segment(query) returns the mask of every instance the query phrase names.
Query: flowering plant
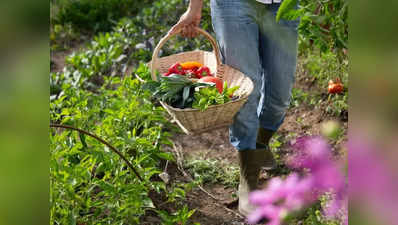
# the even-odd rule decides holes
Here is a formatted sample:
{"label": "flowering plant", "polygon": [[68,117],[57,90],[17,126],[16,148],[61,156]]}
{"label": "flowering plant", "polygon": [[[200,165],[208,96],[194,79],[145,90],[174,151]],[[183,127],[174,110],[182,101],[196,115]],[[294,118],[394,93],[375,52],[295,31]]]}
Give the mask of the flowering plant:
{"label": "flowering plant", "polygon": [[324,139],[317,137],[303,137],[297,139],[292,146],[295,151],[288,159],[288,165],[297,171],[292,173],[284,180],[278,177],[271,179],[266,189],[252,192],[250,196],[251,203],[257,206],[256,210],[248,216],[248,223],[255,223],[266,217],[268,221],[267,225],[279,225],[288,214],[301,209],[313,203],[322,195],[326,193],[332,193],[332,198],[323,213],[328,217],[339,217],[344,224],[348,224],[347,193],[347,186],[345,181],[345,177],[338,164],[332,160],[331,148]]}

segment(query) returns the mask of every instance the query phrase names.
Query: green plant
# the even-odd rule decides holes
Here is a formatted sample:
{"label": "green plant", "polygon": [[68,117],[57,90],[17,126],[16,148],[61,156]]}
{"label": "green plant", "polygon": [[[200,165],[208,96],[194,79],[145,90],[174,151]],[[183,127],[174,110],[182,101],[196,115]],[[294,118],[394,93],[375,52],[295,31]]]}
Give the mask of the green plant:
{"label": "green plant", "polygon": [[224,185],[230,187],[237,187],[239,180],[239,167],[232,165],[227,165],[217,160],[206,159],[198,158],[193,159],[189,159],[185,162],[184,166],[193,174],[193,178],[198,181],[202,183],[208,183],[212,184],[220,182]]}
{"label": "green plant", "polygon": [[[66,61],[67,65],[62,72],[50,74],[50,117],[52,122],[70,125],[89,131],[107,139],[111,143],[135,166],[145,182],[140,182],[114,153],[97,141],[71,131],[51,130],[50,135],[50,219],[52,224],[89,223],[117,223],[140,224],[140,218],[149,210],[154,210],[154,205],[148,194],[149,190],[145,184],[150,184],[151,189],[167,195],[167,201],[174,202],[185,197],[186,184],[178,184],[168,193],[163,182],[150,182],[151,178],[162,172],[158,166],[159,160],[173,160],[171,154],[163,151],[161,146],[171,144],[167,130],[174,129],[165,119],[163,109],[153,104],[150,100],[151,93],[143,90],[139,81],[130,77],[121,78],[130,66],[149,61],[154,45],[175,21],[177,13],[172,18],[168,12],[172,10],[186,10],[181,0],[168,1],[155,2],[153,6],[142,9],[134,19],[123,19],[111,32],[98,34],[86,48],[69,56]],[[171,40],[182,47],[163,47],[163,53],[170,54],[189,48],[203,47],[200,41],[189,42],[177,40]],[[150,80],[150,71],[142,63],[134,72],[145,78]],[[185,209],[176,213],[176,220],[185,223],[192,211]],[[64,27],[60,25],[53,37],[54,40],[60,40]],[[150,37],[157,37],[153,41]],[[210,46],[206,41],[205,46]]]}
{"label": "green plant", "polygon": [[[324,107],[327,114],[334,116],[341,116],[341,114],[348,111],[348,88],[347,90],[348,82],[348,59],[346,55],[339,60],[337,54],[330,51],[328,52],[318,54],[312,50],[308,50],[302,53],[304,57],[303,57],[299,65],[310,77],[314,81],[321,93],[312,93],[307,95],[306,93],[293,89],[292,95],[293,99],[291,105],[295,106],[300,103],[297,99],[303,99],[311,105],[316,106],[322,104],[328,104]],[[328,86],[329,80],[336,80],[340,79],[345,88],[341,94],[328,94]]]}
{"label": "green plant", "polygon": [[192,105],[193,108],[199,109],[203,111],[207,109],[210,105],[222,104],[226,103],[224,96],[220,94],[216,87],[208,87],[206,88],[202,88],[197,92],[195,92],[194,99],[194,101]]}
{"label": "green plant", "polygon": [[50,44],[51,50],[55,51],[60,50],[66,50],[72,46],[74,41],[75,42],[80,42],[82,39],[82,34],[75,30],[70,23],[64,25],[58,24],[55,25],[50,27]]}
{"label": "green plant", "polygon": [[292,20],[301,17],[301,22],[299,28],[302,43],[305,46],[315,46],[323,52],[334,51],[339,55],[339,57],[344,55],[343,49],[347,49],[348,41],[348,25],[347,21],[348,15],[348,0],[322,0],[318,1],[304,0],[300,0],[300,8],[295,9],[298,0],[284,0],[277,15],[277,20],[282,18]]}
{"label": "green plant", "polygon": [[309,97],[309,93],[297,88],[293,88],[292,91],[292,95],[290,105],[290,107],[298,107],[300,105],[304,102],[308,102]]}
{"label": "green plant", "polygon": [[188,207],[184,206],[184,207],[171,214],[171,215],[164,211],[157,211],[163,220],[163,224],[168,225],[176,225],[174,224],[186,225],[189,218],[194,214],[196,210],[189,210]]}
{"label": "green plant", "polygon": [[[111,32],[97,34],[93,39],[86,47],[87,50],[75,53],[67,57],[66,66],[63,72],[56,75],[63,78],[58,80],[57,86],[63,83],[70,83],[76,88],[82,88],[94,90],[103,85],[104,81],[103,76],[120,76],[124,75],[129,67],[135,67],[139,69],[138,64],[150,61],[155,43],[158,43],[161,37],[165,35],[170,27],[178,20],[178,15],[180,15],[185,11],[186,7],[182,0],[173,0],[171,1],[156,1],[149,7],[142,8],[139,12],[136,17],[130,19],[126,18],[120,20]],[[194,40],[189,40],[181,38],[173,38],[162,49],[162,55],[169,55],[183,51],[196,49],[211,50],[211,44],[201,38],[197,38]],[[210,12],[203,12],[203,24],[209,23]],[[174,11],[173,15],[170,15],[169,11]],[[212,28],[208,24],[207,27]]]}
{"label": "green plant", "polygon": [[309,50],[301,53],[307,55],[301,62],[304,70],[308,72],[310,76],[314,78],[317,82],[318,86],[326,92],[327,90],[329,80],[336,80],[338,77],[345,86],[348,82],[348,57],[343,57],[342,61],[339,60],[337,55],[331,51],[324,53],[319,53]]}
{"label": "green plant", "polygon": [[341,225],[340,221],[336,220],[328,219],[323,215],[322,208],[327,202],[328,195],[323,195],[318,202],[304,212],[300,212],[287,219],[287,224],[292,225],[297,224],[299,220],[302,224],[311,225]]}
{"label": "green plant", "polygon": [[219,90],[215,87],[207,87],[199,89],[199,91],[194,93],[194,100],[192,104],[192,108],[199,109],[203,111],[205,110],[211,105],[223,104],[228,102],[231,101],[231,97],[235,91],[240,87],[238,86],[228,88],[227,83],[228,82],[224,82],[223,89],[222,93],[219,93]]}
{"label": "green plant", "polygon": [[329,103],[326,108],[326,112],[334,116],[342,116],[340,115],[344,112],[347,112],[348,108],[348,103],[347,105],[348,100],[348,96],[346,95],[338,95],[336,94],[332,96],[329,96]]}
{"label": "green plant", "polygon": [[71,0],[60,0],[55,2],[51,2],[56,11],[53,16],[53,23],[64,25],[69,23],[78,28],[81,29],[97,31],[109,31],[116,22],[123,17],[135,15],[141,8],[146,6],[152,2],[149,0],[142,0],[138,1],[130,0],[81,0],[77,1]]}
{"label": "green plant", "polygon": [[[154,205],[148,194],[150,188],[167,194],[164,183],[158,182],[150,182],[150,178],[162,172],[158,166],[159,160],[173,160],[172,154],[162,151],[162,145],[170,145],[169,135],[166,130],[170,125],[165,118],[163,109],[155,106],[149,101],[150,93],[142,90],[140,81],[130,78],[122,79],[116,78],[106,78],[105,82],[113,86],[118,85],[116,89],[101,88],[95,93],[82,89],[75,89],[69,84],[62,84],[63,94],[50,102],[50,115],[51,121],[85,129],[107,139],[114,146],[134,165],[144,182],[140,182],[137,178],[120,159],[118,155],[113,153],[105,146],[95,140],[71,131],[51,130],[50,135],[50,184],[51,188],[50,201],[51,223],[57,224],[80,223],[119,223],[139,224],[140,218],[148,209],[154,209]],[[182,198],[186,195],[176,195],[179,189],[174,189],[177,190],[170,193],[170,198]]]}

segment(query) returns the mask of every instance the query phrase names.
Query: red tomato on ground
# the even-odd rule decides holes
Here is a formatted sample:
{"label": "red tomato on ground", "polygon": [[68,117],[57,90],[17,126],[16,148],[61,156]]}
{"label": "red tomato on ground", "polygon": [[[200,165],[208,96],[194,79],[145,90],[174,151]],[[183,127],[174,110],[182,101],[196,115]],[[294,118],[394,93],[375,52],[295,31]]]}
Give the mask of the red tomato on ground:
{"label": "red tomato on ground", "polygon": [[223,84],[222,80],[216,77],[210,76],[206,76],[198,80],[198,82],[207,83],[215,83],[216,87],[221,94],[223,90]]}
{"label": "red tomato on ground", "polygon": [[340,93],[344,90],[344,86],[343,85],[338,78],[335,83],[334,81],[333,83],[333,80],[330,80],[328,84],[328,93]]}

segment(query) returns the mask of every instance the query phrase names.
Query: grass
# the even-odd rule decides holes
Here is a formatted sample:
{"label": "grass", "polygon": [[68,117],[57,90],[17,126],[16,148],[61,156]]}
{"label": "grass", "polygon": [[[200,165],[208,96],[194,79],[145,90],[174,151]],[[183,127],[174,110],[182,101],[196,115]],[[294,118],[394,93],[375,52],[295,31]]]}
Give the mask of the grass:
{"label": "grass", "polygon": [[218,160],[212,159],[204,159],[201,157],[191,158],[186,160],[184,164],[185,168],[191,173],[195,180],[199,180],[202,183],[207,184],[211,184],[220,183],[227,187],[237,187],[239,180],[239,167],[234,165],[224,163]]}
{"label": "grass", "polygon": [[303,212],[299,212],[291,217],[287,219],[287,225],[295,225],[299,223],[301,220],[301,224],[308,225],[340,225],[340,222],[336,220],[330,219],[325,218],[322,211],[322,207],[324,207],[327,203],[328,199],[328,195],[326,194],[322,196],[321,196],[318,202],[317,202]]}
{"label": "grass", "polygon": [[[339,55],[331,51],[322,53],[316,50],[308,49],[306,51],[302,51],[298,65],[298,70],[300,74],[300,77],[306,78],[302,85],[306,85],[310,88],[307,91],[299,87],[292,88],[292,98],[290,108],[298,107],[302,105],[306,105],[312,107],[319,107],[328,115],[335,117],[346,117],[345,113],[348,111],[348,71],[349,67],[347,55]],[[331,80],[336,81],[336,79],[340,79],[345,88],[343,92],[339,94],[330,94],[327,92],[328,82]]]}

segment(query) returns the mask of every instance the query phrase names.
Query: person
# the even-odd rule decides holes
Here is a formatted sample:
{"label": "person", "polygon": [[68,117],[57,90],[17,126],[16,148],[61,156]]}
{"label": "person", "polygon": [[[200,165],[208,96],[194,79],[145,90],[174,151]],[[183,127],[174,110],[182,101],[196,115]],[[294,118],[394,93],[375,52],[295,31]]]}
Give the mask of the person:
{"label": "person", "polygon": [[[297,35],[298,20],[289,21],[283,20],[276,22],[275,17],[281,3],[270,0],[211,0],[210,3],[212,23],[221,54],[222,62],[239,70],[251,78],[254,84],[254,89],[246,103],[235,116],[234,121],[229,130],[231,143],[238,151],[240,167],[240,182],[238,190],[239,204],[239,212],[246,216],[254,210],[254,206],[250,204],[248,197],[250,192],[257,189],[259,173],[262,167],[271,167],[276,164],[269,147],[269,142],[271,138],[283,122],[286,110],[290,103],[290,98],[296,70],[297,48]],[[203,0],[190,0],[189,7],[169,32],[174,33],[178,32],[184,37],[195,37],[197,34],[194,28],[200,24]]]}

